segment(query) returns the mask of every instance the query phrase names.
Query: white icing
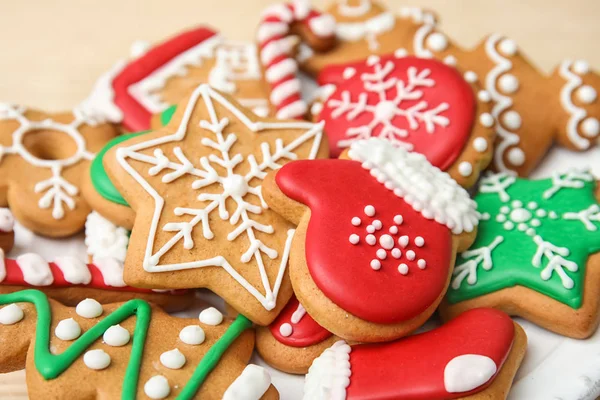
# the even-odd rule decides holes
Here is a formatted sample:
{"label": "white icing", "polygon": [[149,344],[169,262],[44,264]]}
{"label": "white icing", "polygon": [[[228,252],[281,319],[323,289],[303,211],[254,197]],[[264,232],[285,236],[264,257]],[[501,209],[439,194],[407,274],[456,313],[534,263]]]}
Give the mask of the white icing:
{"label": "white icing", "polygon": [[253,364],[249,364],[227,389],[224,394],[222,400],[259,400],[264,395],[271,385],[271,376],[265,368]]}
{"label": "white icing", "polygon": [[578,74],[580,75],[584,75],[588,73],[589,73],[590,69],[589,63],[587,61],[583,60],[578,60],[573,63],[573,71]]}
{"label": "white icing", "polygon": [[65,319],[60,321],[57,325],[55,329],[55,335],[60,339],[65,341],[69,341],[73,340],[77,338],[81,335],[81,326],[72,318],[68,318],[70,319]]}
{"label": "white icing", "polygon": [[478,99],[483,102],[486,103],[490,102],[492,98],[488,91],[484,90],[482,90],[478,92]]}
{"label": "white icing", "polygon": [[473,172],[473,168],[470,162],[465,161],[460,163],[458,167],[458,171],[460,175],[466,177],[470,176]]}
{"label": "white icing", "polygon": [[512,165],[517,166],[521,166],[525,163],[526,159],[525,153],[522,149],[515,147],[509,151],[507,156],[508,160]]}
{"label": "white icing", "polygon": [[335,32],[335,28],[336,26],[334,18],[330,15],[326,14],[322,14],[322,15],[311,18],[308,22],[309,27],[312,32],[316,35],[320,37],[327,37],[332,36]]}
{"label": "white icing", "polygon": [[77,304],[76,309],[76,313],[80,316],[86,318],[96,318],[103,314],[103,307],[99,302],[94,299],[87,298]]}
{"label": "white icing", "polygon": [[345,341],[338,341],[329,348],[324,351],[321,355],[314,360],[305,378],[304,391],[303,400],[342,400],[346,398],[346,389],[350,383],[351,370],[350,357],[351,348]]}
{"label": "white icing", "polygon": [[367,140],[356,142],[351,146],[349,153],[350,158],[362,162],[364,168],[368,169],[375,178],[418,211],[427,219],[434,219],[439,223],[445,225],[454,233],[471,232],[478,225],[478,215],[476,209],[476,203],[470,198],[468,193],[461,187],[446,173],[431,165],[423,155],[415,153],[410,153],[403,149],[390,146],[387,141],[377,138],[372,138]]}
{"label": "white icing", "polygon": [[[412,18],[415,23],[421,24],[414,36],[413,41],[413,52],[417,57],[426,58],[431,58],[433,55],[427,47],[429,47],[429,41],[425,40],[430,36],[437,35],[433,32],[437,24],[435,17],[432,13],[423,10],[415,7],[416,8],[407,8],[403,9],[406,16]],[[457,63],[455,58],[450,61]],[[445,46],[449,46],[447,42]]]}
{"label": "white icing", "polygon": [[503,55],[508,56],[515,56],[518,50],[517,44],[513,40],[506,38],[499,42],[498,48]]}
{"label": "white icing", "polygon": [[443,59],[444,64],[451,66],[456,66],[458,61],[457,60],[455,56],[449,55]]}
{"label": "white icing", "polygon": [[[288,230],[278,274],[272,288],[263,284],[266,293],[262,294],[239,274],[224,257],[220,256],[205,260],[161,264],[161,257],[180,241],[188,248],[195,246],[191,234],[195,226],[201,223],[203,237],[209,241],[214,237],[208,217],[215,209],[221,218],[230,220],[234,224],[242,222],[228,234],[227,239],[232,241],[242,234],[248,235],[249,247],[239,261],[246,263],[255,258],[261,266],[263,253],[272,259],[278,257],[278,252],[268,247],[254,235],[255,229],[268,234],[273,233],[273,227],[256,221],[252,216],[266,209],[266,203],[261,201],[261,206],[250,203],[242,196],[231,197],[227,192],[200,195],[199,199],[207,203],[204,208],[175,208],[176,212],[194,217],[191,221],[179,223],[170,222],[160,229],[175,231],[174,236],[157,251],[153,249],[164,205],[164,198],[128,163],[132,160],[149,164],[153,173],[164,169],[173,171],[163,176],[171,181],[187,173],[197,178],[190,189],[198,189],[215,184],[223,189],[225,183],[235,181],[246,185],[236,186],[236,191],[244,187],[248,195],[260,196],[261,185],[253,186],[249,183],[263,180],[267,170],[278,169],[282,160],[298,157],[293,151],[306,142],[313,141],[308,158],[315,158],[321,142],[323,125],[304,122],[254,122],[221,95],[206,85],[200,85],[192,94],[183,114],[181,122],[175,133],[141,142],[117,150],[117,159],[122,168],[135,179],[153,199],[155,205],[144,252],[143,267],[146,272],[157,272],[216,266],[221,267],[262,304],[268,310],[273,309],[286,266],[294,230]],[[214,135],[203,140],[201,144],[209,148],[220,145],[222,158],[229,160],[230,169],[225,172],[216,173],[209,159],[189,171],[181,164],[169,161],[166,156],[148,155],[144,150],[167,143],[179,142],[187,136],[189,120],[201,99],[211,121],[203,120],[199,124]],[[228,119],[219,119],[213,101],[228,110],[238,122],[253,132],[261,132],[271,130],[302,130],[302,134],[285,146],[278,140],[278,147],[273,151],[267,143],[261,145],[263,161],[259,164],[254,155],[231,154],[231,148],[238,139],[233,135],[228,135],[226,140],[223,132],[229,123]],[[227,216],[219,205],[229,198],[237,203],[237,211]],[[243,177],[233,172],[234,167],[245,159],[251,168]],[[259,268],[263,283],[268,283],[263,269]],[[184,157],[186,163],[192,163]]]}
{"label": "white icing", "polygon": [[355,245],[359,243],[360,239],[360,237],[356,234],[351,234],[349,238],[349,241],[350,243]]}
{"label": "white icing", "polygon": [[487,140],[481,137],[477,137],[473,142],[473,146],[476,151],[481,153],[485,152],[488,148],[488,144]]}
{"label": "white icing", "polygon": [[209,325],[216,326],[222,323],[223,319],[223,314],[214,307],[210,307],[203,310],[199,315],[199,320],[203,323]]}
{"label": "white icing", "polygon": [[0,309],[0,325],[12,325],[20,321],[24,318],[24,314],[21,308],[17,304],[13,303]]}
{"label": "white icing", "polygon": [[104,343],[114,347],[118,347],[126,345],[130,339],[130,334],[128,330],[124,328],[119,325],[113,325],[107,329],[103,335],[103,339]]}
{"label": "white icing", "polygon": [[403,275],[407,275],[409,271],[407,264],[403,263],[401,263],[398,267],[398,272]]}
{"label": "white icing", "polygon": [[91,369],[96,370],[102,370],[106,368],[110,365],[111,361],[111,356],[103,350],[99,349],[94,349],[96,350],[91,350],[86,352],[83,357],[83,361],[86,366]]}
{"label": "white icing", "polygon": [[[14,218],[11,212],[8,208],[0,208],[0,231],[5,232],[13,232],[14,224]],[[1,161],[1,156],[0,159]]]}
{"label": "white icing", "polygon": [[579,88],[576,93],[577,97],[582,103],[587,104],[592,104],[597,98],[597,94],[596,90],[592,87],[588,85],[584,85]]}
{"label": "white icing", "polygon": [[425,245],[425,241],[423,237],[419,236],[417,236],[414,241],[415,245],[418,247],[423,247]]}
{"label": "white icing", "polygon": [[125,261],[129,239],[128,231],[122,227],[119,227],[106,219],[93,210],[87,217],[85,225],[85,243],[87,247],[87,252],[93,259],[100,258],[113,258],[121,262]]}
{"label": "white icing", "polygon": [[98,78],[90,95],[79,105],[79,109],[85,110],[85,114],[99,116],[104,119],[113,123],[117,124],[123,121],[124,114],[119,107],[114,103],[115,95],[114,89],[112,84],[115,78],[120,74],[127,64],[125,60],[120,60],[107,72]]}
{"label": "white icing", "polygon": [[497,366],[493,360],[487,356],[470,354],[454,357],[446,366],[444,372],[444,385],[447,392],[452,393],[461,393],[473,390],[488,382],[495,374],[497,370]]}
{"label": "white icing", "polygon": [[375,208],[371,205],[367,205],[364,209],[365,216],[366,215],[370,217],[372,217],[374,216],[376,212]]}
{"label": "white icing", "polygon": [[148,397],[152,399],[157,400],[163,399],[169,396],[171,390],[167,378],[161,375],[155,375],[146,382],[144,386],[144,392]]}
{"label": "white icing", "polygon": [[427,265],[426,261],[423,259],[419,259],[417,263],[418,267],[421,269],[425,269]]}
{"label": "white icing", "polygon": [[356,69],[352,67],[348,67],[344,69],[343,74],[342,74],[344,79],[349,79],[353,77],[356,73]]}
{"label": "white icing", "polygon": [[435,32],[427,37],[426,41],[427,47],[431,50],[436,52],[440,52],[446,50],[448,46],[448,40],[444,34],[437,32]]}
{"label": "white icing", "polygon": [[[12,134],[12,142],[10,146],[0,146],[0,154],[5,155],[9,154],[21,157],[27,163],[37,168],[45,171],[43,177],[51,173],[51,177],[43,178],[34,185],[33,190],[36,194],[42,194],[38,202],[38,208],[43,209],[52,208],[52,217],[57,220],[63,218],[65,214],[64,206],[74,211],[76,203],[74,198],[79,192],[79,188],[62,177],[62,170],[86,160],[92,160],[95,155],[86,149],[86,142],[79,129],[85,125],[95,126],[99,121],[79,109],[73,110],[74,120],[68,124],[58,122],[48,118],[41,121],[30,121],[25,115],[25,109],[16,107],[5,103],[0,103],[0,120],[14,120],[20,125]],[[70,157],[59,159],[42,159],[31,153],[24,145],[24,137],[29,133],[41,130],[48,130],[57,131],[65,134],[74,142],[76,149]]]}
{"label": "white icing", "polygon": [[123,263],[115,259],[111,258],[101,258],[99,259],[94,259],[94,264],[98,269],[102,275],[105,285],[112,287],[125,287],[126,285],[123,279]]}
{"label": "white icing", "polygon": [[92,279],[91,273],[88,268],[86,263],[75,257],[63,256],[64,257],[59,257],[54,260],[54,264],[60,269],[63,274],[65,280],[70,283],[75,285],[79,285],[81,284],[86,285],[90,283]]}
{"label": "white icing", "polygon": [[381,35],[393,29],[396,23],[394,14],[388,12],[384,12],[367,20],[359,22],[353,22],[337,23],[335,30],[337,38],[342,41],[353,42],[366,39],[370,50],[373,51],[379,49],[379,44],[377,40],[377,36]]}
{"label": "white icing", "polygon": [[281,325],[279,330],[281,335],[285,337],[289,337],[293,333],[293,329],[291,324],[287,323],[285,323]]}
{"label": "white icing", "polygon": [[190,345],[198,345],[202,344],[205,340],[205,333],[203,329],[198,325],[190,325],[185,327],[180,331],[179,338],[183,343]]}
{"label": "white icing", "polygon": [[594,138],[600,134],[600,122],[595,118],[589,117],[584,120],[581,126],[581,128],[582,134],[590,138]]}
{"label": "white icing", "polygon": [[29,284],[35,286],[48,286],[52,284],[54,280],[49,264],[39,255],[34,253],[28,253],[17,257],[16,261],[22,272],[24,281]]}
{"label": "white icing", "polygon": [[160,355],[160,360],[161,364],[170,369],[181,369],[185,365],[186,361],[186,357],[177,349],[173,349],[165,352]]}
{"label": "white icing", "polygon": [[464,75],[464,78],[467,82],[472,83],[477,82],[478,78],[478,76],[475,72],[471,71],[467,71]]}
{"label": "white icing", "polygon": [[382,265],[380,261],[376,259],[373,259],[370,263],[371,268],[374,270],[380,270]]}
{"label": "white icing", "polygon": [[498,85],[499,89],[508,94],[512,94],[516,93],[519,88],[519,81],[517,77],[512,74],[506,74],[501,76],[498,81]]}
{"label": "white icing", "polygon": [[151,48],[152,46],[150,42],[145,40],[136,40],[131,44],[130,49],[130,56],[135,59],[140,57],[147,53]]}
{"label": "white icing", "polygon": [[357,5],[350,5],[347,0],[338,2],[338,11],[341,15],[349,17],[359,17],[367,13],[371,10],[372,5],[370,0],[360,0],[360,3]]}
{"label": "white icing", "polygon": [[518,130],[521,126],[522,125],[522,121],[521,117],[519,113],[513,110],[510,110],[503,114],[502,119],[503,124],[508,128],[514,131]]}
{"label": "white icing", "polygon": [[491,114],[487,113],[482,113],[480,116],[480,121],[482,125],[489,128],[490,127],[494,126],[495,121],[494,117]]}

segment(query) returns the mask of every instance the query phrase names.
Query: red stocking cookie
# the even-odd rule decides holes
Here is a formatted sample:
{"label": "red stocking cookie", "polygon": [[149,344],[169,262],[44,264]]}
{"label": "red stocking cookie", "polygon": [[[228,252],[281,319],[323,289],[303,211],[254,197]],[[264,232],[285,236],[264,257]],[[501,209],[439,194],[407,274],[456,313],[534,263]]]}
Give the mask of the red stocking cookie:
{"label": "red stocking cookie", "polygon": [[468,193],[446,174],[429,164],[424,156],[391,146],[388,141],[377,138],[352,143],[346,160],[297,161],[285,166],[266,182],[263,193],[269,205],[298,226],[290,254],[290,273],[295,293],[310,315],[324,328],[345,339],[360,341],[383,341],[404,336],[422,325],[436,308],[447,288],[457,249],[464,249],[475,237],[478,220],[475,203],[470,199]]}
{"label": "red stocking cookie", "polygon": [[522,328],[501,312],[490,309],[473,309],[439,328],[390,343],[380,344],[348,345],[343,340],[336,343],[315,360],[307,375],[304,390],[304,400],[323,399],[395,399],[399,400],[420,399],[436,400],[457,399],[482,400],[506,398],[514,376],[524,356],[526,345],[526,336]]}
{"label": "red stocking cookie", "polygon": [[0,248],[4,253],[8,253],[12,249],[14,245],[14,218],[12,214],[8,208],[0,208]]}

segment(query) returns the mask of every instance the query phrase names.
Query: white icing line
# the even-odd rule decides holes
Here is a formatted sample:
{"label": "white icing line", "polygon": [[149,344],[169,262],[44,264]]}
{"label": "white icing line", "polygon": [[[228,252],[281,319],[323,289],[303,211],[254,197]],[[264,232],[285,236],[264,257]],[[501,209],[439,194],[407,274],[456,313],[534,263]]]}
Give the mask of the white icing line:
{"label": "white icing line", "polygon": [[578,129],[579,123],[587,117],[587,113],[585,109],[576,106],[573,102],[573,95],[576,89],[584,83],[581,77],[571,71],[572,62],[566,59],[560,66],[559,70],[560,76],[566,80],[567,82],[561,90],[560,97],[561,104],[570,115],[566,128],[567,135],[570,141],[578,148],[582,150],[589,149],[591,142],[579,135]]}

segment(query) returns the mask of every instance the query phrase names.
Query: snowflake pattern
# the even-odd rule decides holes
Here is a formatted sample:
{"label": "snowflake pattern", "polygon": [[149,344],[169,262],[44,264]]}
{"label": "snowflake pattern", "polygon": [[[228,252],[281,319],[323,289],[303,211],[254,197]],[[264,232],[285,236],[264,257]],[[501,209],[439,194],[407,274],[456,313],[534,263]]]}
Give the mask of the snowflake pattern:
{"label": "snowflake pattern", "polygon": [[[268,208],[261,195],[261,184],[268,171],[278,169],[285,163],[298,158],[297,152],[300,146],[312,142],[309,158],[314,158],[319,148],[322,136],[322,124],[313,124],[305,122],[254,122],[218,93],[206,85],[201,85],[193,93],[176,133],[125,147],[117,150],[117,158],[122,167],[155,199],[155,209],[148,237],[143,266],[149,272],[172,271],[210,266],[221,266],[268,310],[273,310],[285,268],[294,231],[289,230],[283,254],[260,239],[257,233],[275,234],[274,226],[259,221],[256,217],[264,213]],[[264,295],[252,285],[223,256],[164,265],[160,259],[180,242],[185,250],[194,248],[199,237],[209,241],[215,236],[211,225],[214,221],[213,214],[230,223],[232,227],[227,234],[227,240],[232,241],[243,235],[248,243],[239,261],[244,264],[254,261],[259,271]],[[159,220],[164,211],[165,201],[131,164],[132,160],[149,165],[140,170],[152,177],[162,174],[161,183],[169,184],[185,177],[192,177],[190,189],[197,192],[198,207],[174,207],[172,213],[178,217],[188,217],[177,222],[168,222],[159,228]],[[232,121],[218,116],[215,104],[225,108],[251,131],[260,133],[267,130],[298,130],[299,134],[287,144],[280,138],[274,140],[274,149],[268,141],[260,142],[261,161],[253,154],[237,154],[234,149],[242,140],[231,128]],[[198,125],[208,134],[199,138],[203,154],[199,157],[197,166],[192,162],[183,145],[173,147],[172,154],[165,154],[159,146],[184,140],[192,114],[200,99],[204,102],[211,120],[201,120]],[[280,256],[280,263],[276,281],[272,288],[267,275],[264,259],[276,260]],[[154,249],[156,236],[173,233],[158,249]],[[228,211],[226,204],[232,201],[235,205],[233,212]],[[253,141],[262,140],[259,134]]]}
{"label": "snowflake pattern", "polygon": [[[43,193],[37,204],[42,209],[52,208],[52,215],[54,219],[62,219],[65,214],[65,206],[72,211],[75,207],[75,197],[79,192],[79,188],[62,177],[63,170],[84,160],[92,160],[95,155],[86,149],[86,142],[78,129],[83,125],[95,126],[104,121],[95,117],[83,107],[73,110],[74,118],[72,122],[68,124],[57,122],[50,118],[39,121],[31,121],[25,115],[26,109],[22,107],[0,103],[0,120],[16,120],[20,125],[12,134],[12,144],[8,146],[0,146],[0,163],[6,155],[13,155],[21,157],[27,163],[37,168],[49,170],[53,176],[35,183],[34,193]],[[42,159],[31,153],[24,145],[24,138],[27,134],[39,130],[51,130],[64,133],[72,139],[76,146],[76,151],[70,157],[62,159]]]}
{"label": "snowflake pattern", "polygon": [[592,175],[585,171],[571,171],[564,174],[555,173],[550,179],[530,181],[504,173],[488,176],[481,181],[480,193],[476,198],[480,214],[480,225],[477,238],[471,249],[462,253],[457,262],[448,296],[449,302],[454,303],[477,297],[503,288],[519,285],[533,289],[575,308],[579,308],[581,304],[586,262],[589,256],[600,250],[600,208],[594,194],[596,184]]}
{"label": "snowflake pattern", "polygon": [[[373,117],[367,124],[360,126],[347,128],[346,138],[338,142],[338,146],[342,148],[349,147],[353,142],[375,136],[375,130],[381,126],[378,136],[409,150],[413,150],[413,145],[403,140],[409,136],[409,130],[416,130],[423,124],[429,134],[435,133],[437,127],[448,127],[450,120],[442,114],[449,109],[449,103],[443,102],[432,108],[423,98],[425,89],[434,87],[435,81],[431,76],[431,70],[427,69],[418,70],[415,66],[408,68],[406,82],[391,75],[396,67],[390,59],[383,64],[378,56],[371,56],[367,61],[368,66],[373,68],[372,73],[363,73],[360,77],[366,92],[360,94],[355,101],[349,91],[343,91],[340,99],[331,99],[325,104],[332,109],[331,117],[335,119],[345,115],[347,120],[352,121],[364,113],[368,113]],[[368,93],[375,93],[378,98],[377,104],[370,104]],[[408,125],[408,129],[398,127],[397,118],[403,119]],[[404,106],[406,101],[415,102],[410,106]]]}

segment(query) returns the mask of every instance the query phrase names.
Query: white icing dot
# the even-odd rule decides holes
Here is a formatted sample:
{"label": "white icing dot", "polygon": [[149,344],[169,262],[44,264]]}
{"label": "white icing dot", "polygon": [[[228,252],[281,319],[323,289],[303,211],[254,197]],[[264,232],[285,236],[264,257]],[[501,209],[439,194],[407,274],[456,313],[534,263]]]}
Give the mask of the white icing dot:
{"label": "white icing dot", "polygon": [[356,69],[351,67],[348,67],[343,71],[343,75],[342,73],[344,79],[349,79],[353,77],[356,73]]}
{"label": "white icing dot", "polygon": [[406,258],[411,261],[415,259],[416,257],[416,255],[414,251],[410,250],[406,252]]}
{"label": "white icing dot", "polygon": [[536,216],[540,217],[544,217],[548,214],[547,213],[545,210],[541,209],[540,209],[536,211]]}
{"label": "white icing dot", "polygon": [[375,228],[377,230],[381,230],[383,225],[382,226],[382,222],[379,220],[374,220],[372,224]]}
{"label": "white icing dot", "polygon": [[394,240],[390,235],[386,234],[385,234],[380,237],[379,242],[383,249],[389,250],[393,248],[394,246]]}
{"label": "white icing dot", "polygon": [[386,251],[383,249],[378,249],[376,253],[377,257],[382,260],[386,259],[387,255]]}
{"label": "white icing dot", "polygon": [[425,260],[423,259],[419,259],[417,263],[418,267],[422,270],[426,268],[427,264]]}
{"label": "white icing dot", "polygon": [[490,102],[492,100],[491,96],[489,92],[485,90],[482,90],[478,92],[478,99],[483,102],[486,103]]}
{"label": "white icing dot", "polygon": [[419,236],[417,236],[414,241],[415,245],[418,247],[423,247],[425,243],[425,241],[423,237]]}
{"label": "white icing dot", "polygon": [[396,248],[393,248],[391,252],[392,257],[399,259],[401,257],[402,253],[400,249]]}
{"label": "white icing dot", "polygon": [[183,367],[186,363],[186,359],[184,355],[177,349],[173,349],[165,352],[160,355],[160,360],[161,364],[170,369],[179,369]]}
{"label": "white icing dot", "polygon": [[395,58],[403,58],[407,56],[408,54],[407,50],[403,48],[398,48],[394,53]]}
{"label": "white icing dot", "polygon": [[376,55],[372,55],[367,58],[367,64],[368,66],[372,66],[376,64],[380,61],[380,57]]}
{"label": "white icing dot", "polygon": [[432,50],[436,52],[440,52],[445,50],[448,46],[448,40],[444,34],[438,32],[434,32],[427,37],[426,43],[427,47]]}
{"label": "white icing dot", "polygon": [[531,228],[530,228],[528,229],[527,229],[526,233],[527,235],[532,237],[535,236],[536,232],[535,229]]}
{"label": "white icing dot", "polygon": [[502,223],[506,221],[507,219],[506,215],[502,214],[500,214],[496,216],[496,221],[500,223]]}
{"label": "white icing dot", "polygon": [[590,67],[588,62],[584,60],[579,60],[574,63],[573,67],[573,71],[580,75],[584,75],[588,73],[590,71]]}
{"label": "white icing dot", "polygon": [[476,151],[481,153],[486,151],[488,148],[488,144],[487,140],[481,137],[477,137],[473,142],[473,146]]}
{"label": "white icing dot", "polygon": [[498,81],[499,89],[508,94],[512,94],[516,92],[519,88],[519,81],[515,75],[511,74],[506,74],[500,77]]}
{"label": "white icing dot", "polygon": [[349,242],[354,245],[358,244],[360,239],[358,235],[356,234],[351,234],[349,238]]}
{"label": "white icing dot", "polygon": [[95,299],[91,299],[87,298],[80,302],[76,307],[76,313],[80,316],[86,318],[94,318],[99,317],[103,313],[103,309],[101,304],[97,301]]}
{"label": "white icing dot", "polygon": [[392,226],[389,228],[389,232],[392,234],[397,234],[399,230],[397,226]]}
{"label": "white icing dot", "polygon": [[364,208],[364,212],[367,216],[372,217],[374,216],[376,211],[374,207],[372,205],[368,205]]}
{"label": "white icing dot", "polygon": [[499,46],[499,50],[505,55],[508,56],[512,56],[516,55],[518,49],[517,45],[513,40],[509,39],[504,39],[500,42]]}
{"label": "white icing dot", "polygon": [[524,223],[519,223],[517,227],[518,230],[524,232],[528,229],[528,225]]}
{"label": "white icing dot", "polygon": [[358,217],[353,217],[351,221],[352,225],[357,226],[359,226],[361,223],[362,222],[360,218]]}
{"label": "white icing dot", "polygon": [[408,272],[408,266],[404,263],[402,263],[398,266],[398,270],[402,275],[406,275]]}
{"label": "white icing dot", "polygon": [[457,61],[456,57],[452,56],[453,55],[449,55],[445,57],[443,61],[446,65],[452,66],[456,66],[457,62]]}
{"label": "white icing dot", "polygon": [[466,162],[461,162],[458,167],[458,172],[459,172],[461,176],[467,177],[471,175],[473,171],[473,169],[472,165],[468,162],[464,161]]}
{"label": "white icing dot", "polygon": [[510,208],[507,206],[502,206],[500,209],[501,212],[505,214],[509,213],[510,212]]}
{"label": "white icing dot", "polygon": [[532,221],[531,219],[531,225],[535,227],[537,227],[541,226],[541,221],[537,219],[533,219]]}
{"label": "white icing dot", "polygon": [[506,112],[502,117],[502,121],[505,126],[513,131],[518,129],[521,127],[522,121],[521,117],[519,113],[513,110]]}
{"label": "white icing dot", "polygon": [[396,225],[401,225],[403,222],[403,216],[401,215],[396,215],[393,220]]}
{"label": "white icing dot", "polygon": [[488,127],[488,128],[493,126],[495,121],[493,116],[491,114],[487,113],[482,113],[480,116],[480,121],[483,126]]}
{"label": "white icing dot", "polygon": [[505,222],[503,226],[505,230],[510,230],[514,229],[514,223],[510,221],[506,221],[508,222]]}
{"label": "white icing dot", "polygon": [[532,210],[538,208],[538,204],[534,201],[532,201],[528,203],[527,207]]}
{"label": "white icing dot", "polygon": [[198,325],[188,325],[181,330],[179,335],[179,339],[184,343],[190,345],[198,345],[202,344],[205,340],[205,333],[203,329]]}
{"label": "white icing dot", "polygon": [[523,205],[522,201],[518,200],[514,200],[511,204],[513,208],[521,208]]}
{"label": "white icing dot", "polygon": [[590,117],[585,119],[582,123],[581,128],[583,134],[588,137],[593,138],[597,136],[600,132],[600,123],[596,118]]}
{"label": "white icing dot", "polygon": [[471,71],[467,71],[464,75],[464,78],[467,82],[472,83],[476,82],[478,80],[478,76],[475,72]]}
{"label": "white icing dot", "polygon": [[400,244],[403,248],[407,246],[409,242],[409,237],[405,235],[402,235],[398,240],[398,244]]}
{"label": "white icing dot", "polygon": [[369,233],[374,233],[375,231],[375,226],[373,225],[369,225],[368,227],[367,225],[366,231]]}
{"label": "white icing dot", "polygon": [[210,307],[203,310],[199,315],[199,320],[203,323],[209,325],[216,326],[222,323],[223,319],[223,314],[214,307]]}
{"label": "white icing dot", "polygon": [[556,212],[552,211],[549,213],[549,217],[552,219],[558,219],[558,214]]}
{"label": "white icing dot", "polygon": [[105,331],[103,337],[103,341],[107,344],[111,346],[118,347],[126,345],[130,339],[130,334],[128,330],[124,328],[119,325],[113,325]]}
{"label": "white icing dot", "polygon": [[525,153],[519,148],[516,147],[511,149],[508,153],[508,160],[512,165],[517,166],[522,166],[525,162]]}
{"label": "white icing dot", "polygon": [[381,262],[379,260],[375,259],[373,259],[370,263],[371,268],[374,270],[379,270],[381,267]]}
{"label": "white icing dot", "polygon": [[367,244],[374,246],[375,245],[377,241],[375,236],[371,234],[369,234],[368,236],[367,234],[365,241],[366,239]]}
{"label": "white icing dot", "polygon": [[12,325],[22,320],[24,316],[22,309],[16,304],[13,303],[0,309],[0,324],[5,325]]}
{"label": "white icing dot", "polygon": [[110,365],[111,361],[111,357],[104,351],[100,349],[96,349],[88,351],[84,354],[83,361],[86,366],[91,369],[96,370],[102,370],[106,368]]}
{"label": "white icing dot", "polygon": [[576,93],[577,97],[581,102],[585,104],[589,104],[593,103],[596,99],[597,98],[597,94],[596,90],[592,87],[588,85],[584,85],[578,89]]}
{"label": "white icing dot", "polygon": [[170,387],[168,381],[165,377],[160,375],[156,375],[151,378],[145,383],[144,388],[144,393],[152,399],[157,400],[163,399],[170,395]]}

